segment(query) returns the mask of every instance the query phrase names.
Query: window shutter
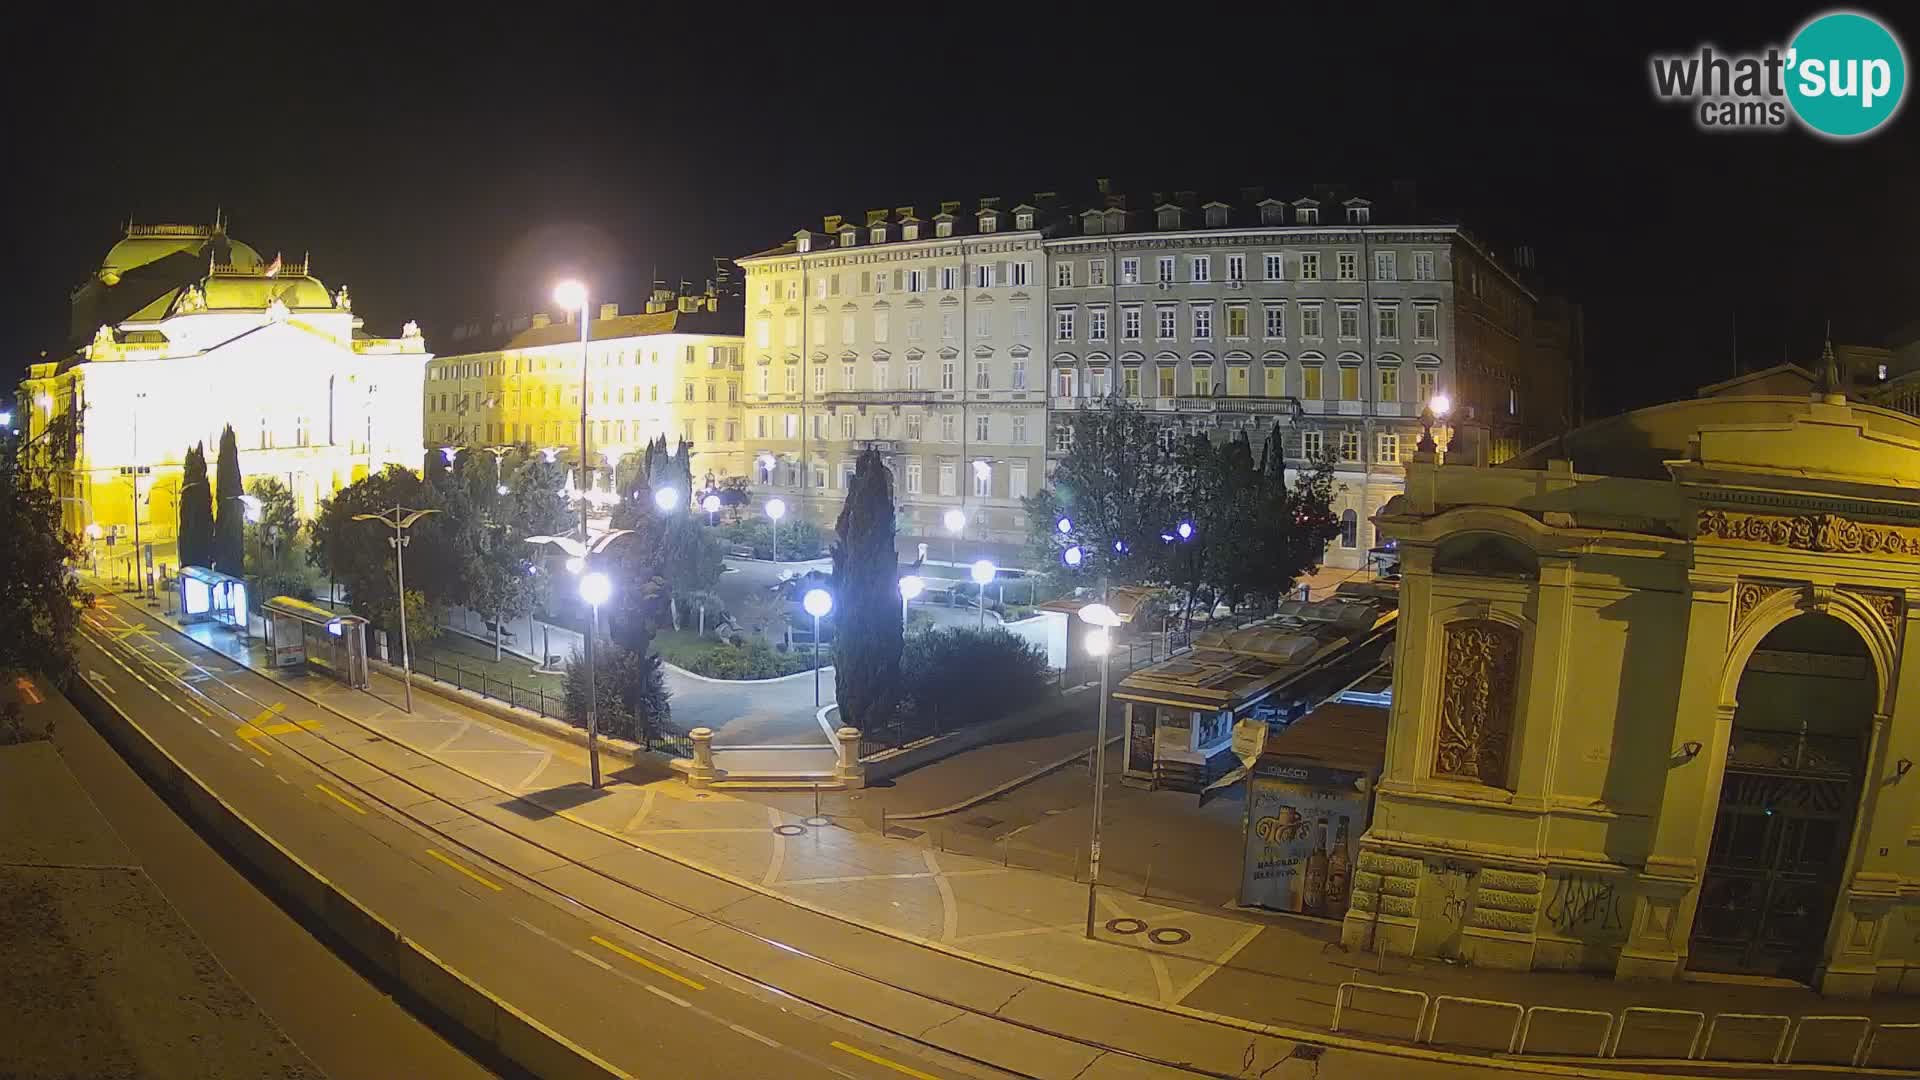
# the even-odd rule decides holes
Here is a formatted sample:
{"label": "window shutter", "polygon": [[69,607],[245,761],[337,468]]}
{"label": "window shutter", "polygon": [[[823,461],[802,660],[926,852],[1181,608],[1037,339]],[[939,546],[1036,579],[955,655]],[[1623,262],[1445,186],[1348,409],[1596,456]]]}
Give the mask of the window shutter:
{"label": "window shutter", "polygon": [[871,282],[871,271],[862,271],[860,279],[860,290],[862,294],[870,293],[872,287]]}
{"label": "window shutter", "polygon": [[892,287],[895,292],[904,290],[904,270],[896,268],[893,272],[893,278]]}

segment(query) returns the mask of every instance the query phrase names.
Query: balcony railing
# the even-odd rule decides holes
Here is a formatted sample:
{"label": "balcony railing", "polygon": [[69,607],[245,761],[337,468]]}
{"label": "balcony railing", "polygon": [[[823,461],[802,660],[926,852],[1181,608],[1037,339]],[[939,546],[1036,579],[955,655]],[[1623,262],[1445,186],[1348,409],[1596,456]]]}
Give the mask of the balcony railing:
{"label": "balcony railing", "polygon": [[823,397],[824,403],[832,405],[855,404],[930,404],[933,399],[933,390],[869,390],[865,391],[836,391],[826,393]]}

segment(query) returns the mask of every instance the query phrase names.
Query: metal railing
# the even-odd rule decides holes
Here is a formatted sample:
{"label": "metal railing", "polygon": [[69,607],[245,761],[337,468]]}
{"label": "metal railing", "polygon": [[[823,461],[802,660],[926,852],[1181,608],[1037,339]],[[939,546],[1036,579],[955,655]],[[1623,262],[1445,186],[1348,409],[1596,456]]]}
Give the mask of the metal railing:
{"label": "metal railing", "polygon": [[[579,727],[584,724],[567,712],[563,684],[545,685],[535,682],[522,683],[428,654],[413,656],[413,670],[415,674],[476,693],[485,698],[532,711],[541,716]],[[661,732],[642,731],[639,741],[645,750],[690,757],[692,750],[690,738],[686,733],[668,726]]]}

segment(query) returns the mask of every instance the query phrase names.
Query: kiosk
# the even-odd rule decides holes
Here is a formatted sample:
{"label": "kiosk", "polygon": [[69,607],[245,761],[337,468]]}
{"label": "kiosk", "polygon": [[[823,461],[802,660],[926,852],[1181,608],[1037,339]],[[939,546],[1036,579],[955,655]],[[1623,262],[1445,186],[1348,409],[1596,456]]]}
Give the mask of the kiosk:
{"label": "kiosk", "polygon": [[321,670],[353,688],[364,689],[370,685],[366,651],[366,619],[357,616],[337,613],[318,605],[291,597],[282,596],[268,600],[263,609],[270,663],[277,668],[312,666]]}

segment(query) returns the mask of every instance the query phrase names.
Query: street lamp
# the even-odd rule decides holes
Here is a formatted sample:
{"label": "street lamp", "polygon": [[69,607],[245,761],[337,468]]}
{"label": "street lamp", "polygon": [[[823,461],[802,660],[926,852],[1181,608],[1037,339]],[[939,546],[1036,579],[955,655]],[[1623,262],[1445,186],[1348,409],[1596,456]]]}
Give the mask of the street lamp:
{"label": "street lamp", "polygon": [[816,588],[808,591],[803,598],[803,606],[806,612],[812,616],[814,621],[813,655],[815,701],[816,711],[820,705],[819,657],[820,637],[820,619],[832,610],[833,602],[831,594],[825,589]]}
{"label": "street lamp", "polygon": [[970,569],[970,577],[979,588],[979,627],[984,628],[985,599],[984,586],[993,581],[997,573],[997,568],[991,560],[982,559],[973,563]]}
{"label": "street lamp", "polygon": [[406,592],[404,586],[404,550],[412,539],[405,532],[424,516],[440,511],[433,509],[412,510],[403,506],[397,506],[380,514],[355,514],[354,521],[378,521],[394,530],[394,535],[387,540],[396,553],[396,567],[403,675],[405,690],[405,711],[411,713],[410,652],[408,642],[406,611]]}
{"label": "street lamp", "polygon": [[579,589],[581,597],[591,608],[590,626],[586,651],[588,669],[587,714],[587,743],[589,752],[591,786],[597,790],[602,786],[597,749],[597,682],[594,672],[593,661],[595,642],[598,632],[598,611],[611,595],[611,581],[605,573],[596,571],[581,576]]}
{"label": "street lamp", "polygon": [[665,486],[655,490],[653,494],[653,500],[658,509],[664,513],[670,513],[677,507],[679,496],[678,490],[670,486]]}
{"label": "street lamp", "polygon": [[957,565],[957,540],[964,530],[966,522],[966,516],[960,508],[949,508],[943,516],[943,523],[945,527],[953,537],[951,548],[951,561]]}
{"label": "street lamp", "polygon": [[1121,623],[1117,613],[1105,603],[1099,602],[1083,606],[1078,613],[1080,618],[1094,628],[1086,636],[1087,653],[1100,658],[1100,680],[1098,722],[1094,756],[1092,818],[1089,847],[1089,875],[1085,934],[1089,939],[1093,938],[1095,925],[1095,892],[1098,882],[1101,851],[1101,831],[1108,715],[1108,688],[1112,629]]}
{"label": "street lamp", "polygon": [[[589,348],[588,294],[585,284],[576,280],[566,280],[559,283],[554,290],[554,299],[564,310],[577,311],[580,328],[581,402],[580,423],[580,465],[583,483],[587,481],[586,470],[590,468],[589,441]],[[579,511],[579,526],[583,545],[591,539],[588,529],[588,504],[583,491]]]}
{"label": "street lamp", "polygon": [[911,600],[921,595],[925,587],[924,579],[916,575],[907,575],[899,579],[898,586],[902,599],[902,622],[904,630],[908,617],[908,605]]}
{"label": "street lamp", "polygon": [[779,523],[786,513],[787,507],[783,500],[774,497],[765,504],[765,512],[771,521],[772,537],[772,560],[778,563],[778,533]]}
{"label": "street lamp", "polygon": [[701,508],[708,513],[710,527],[714,525],[716,515],[721,506],[721,500],[717,494],[707,493],[702,500]]}

